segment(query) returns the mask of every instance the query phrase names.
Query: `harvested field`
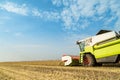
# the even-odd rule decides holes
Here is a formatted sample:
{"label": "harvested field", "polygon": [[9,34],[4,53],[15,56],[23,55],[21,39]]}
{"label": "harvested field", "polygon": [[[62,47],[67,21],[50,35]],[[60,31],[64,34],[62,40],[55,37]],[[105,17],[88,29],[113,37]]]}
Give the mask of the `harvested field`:
{"label": "harvested field", "polygon": [[120,80],[120,67],[118,66],[114,66],[116,65],[112,66],[111,65],[105,66],[107,65],[100,67],[84,67],[80,66],[74,67],[66,67],[62,66],[63,64],[59,61],[35,61],[37,62],[31,61],[33,62],[12,62],[0,63],[0,80]]}

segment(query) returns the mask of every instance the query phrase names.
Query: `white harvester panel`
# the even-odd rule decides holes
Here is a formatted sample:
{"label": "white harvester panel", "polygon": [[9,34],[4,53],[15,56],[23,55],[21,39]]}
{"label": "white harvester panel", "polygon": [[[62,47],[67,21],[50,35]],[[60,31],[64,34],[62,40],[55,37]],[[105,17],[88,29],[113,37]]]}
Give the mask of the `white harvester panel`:
{"label": "white harvester panel", "polygon": [[102,34],[97,35],[92,37],[92,41],[90,45],[91,46],[95,45],[96,44],[107,40],[112,39],[116,37],[116,33],[113,31],[111,32],[109,32]]}
{"label": "white harvester panel", "polygon": [[101,34],[91,37],[78,41],[79,42],[85,41],[85,46],[92,46],[99,43],[103,42],[110,39],[115,39],[117,35],[116,32],[112,31],[113,32],[109,32],[102,34]]}

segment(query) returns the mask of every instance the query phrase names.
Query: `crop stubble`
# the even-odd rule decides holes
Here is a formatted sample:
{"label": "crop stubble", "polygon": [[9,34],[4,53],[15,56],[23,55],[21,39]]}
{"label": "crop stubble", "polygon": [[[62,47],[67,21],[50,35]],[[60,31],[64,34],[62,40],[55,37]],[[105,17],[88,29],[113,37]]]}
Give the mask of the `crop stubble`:
{"label": "crop stubble", "polygon": [[8,63],[10,62],[6,63],[0,63],[0,80],[120,80],[120,68],[118,67],[83,67],[79,66],[75,67],[69,67],[59,66],[59,62],[57,61],[39,61],[37,62],[20,62]]}

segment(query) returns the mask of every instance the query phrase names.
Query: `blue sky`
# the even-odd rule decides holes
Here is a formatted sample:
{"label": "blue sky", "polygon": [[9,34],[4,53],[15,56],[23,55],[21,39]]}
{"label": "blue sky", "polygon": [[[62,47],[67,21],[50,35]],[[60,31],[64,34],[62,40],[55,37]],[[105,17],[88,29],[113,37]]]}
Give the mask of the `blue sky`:
{"label": "blue sky", "polygon": [[19,61],[24,60],[22,61],[29,60],[43,60],[56,59],[60,59],[63,53],[64,54],[70,54],[79,55],[79,49],[77,45],[75,44],[77,40],[85,38],[89,36],[95,35],[100,29],[104,29],[120,31],[120,1],[118,0],[66,0],[0,0],[0,61]]}

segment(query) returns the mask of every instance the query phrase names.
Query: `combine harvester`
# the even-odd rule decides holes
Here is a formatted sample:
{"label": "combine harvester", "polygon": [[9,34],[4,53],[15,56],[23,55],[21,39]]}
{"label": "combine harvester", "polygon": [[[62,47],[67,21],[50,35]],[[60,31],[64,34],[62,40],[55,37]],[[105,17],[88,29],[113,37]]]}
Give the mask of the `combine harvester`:
{"label": "combine harvester", "polygon": [[89,66],[102,65],[102,63],[119,63],[120,61],[120,33],[118,33],[114,31],[104,30],[100,30],[96,35],[82,40],[78,40],[77,43],[78,46],[79,44],[80,52],[80,56],[77,56],[65,55],[62,57],[62,61],[63,61],[65,66],[71,66],[83,64],[81,65],[85,66]]}

